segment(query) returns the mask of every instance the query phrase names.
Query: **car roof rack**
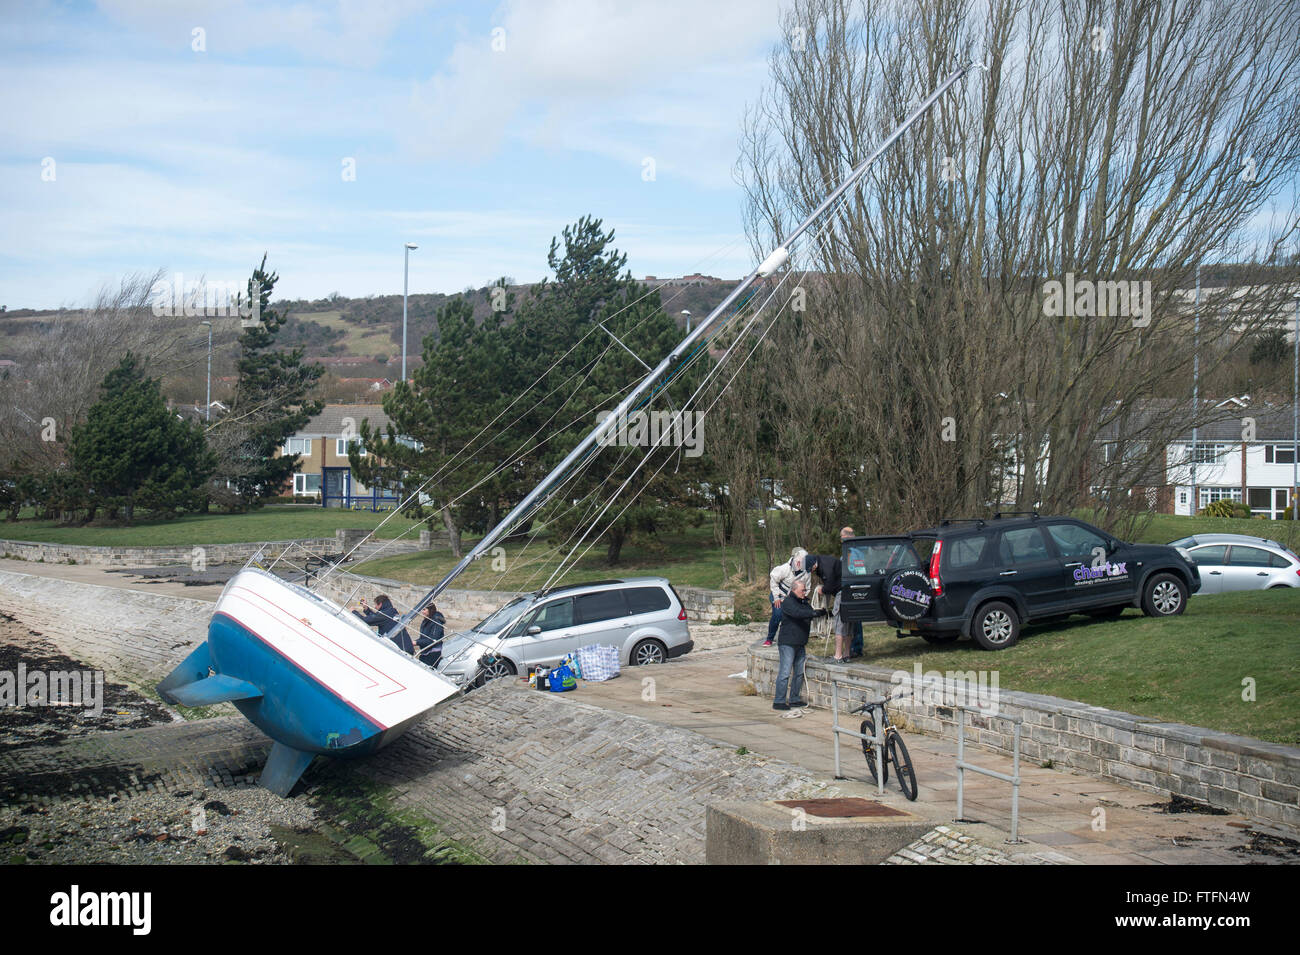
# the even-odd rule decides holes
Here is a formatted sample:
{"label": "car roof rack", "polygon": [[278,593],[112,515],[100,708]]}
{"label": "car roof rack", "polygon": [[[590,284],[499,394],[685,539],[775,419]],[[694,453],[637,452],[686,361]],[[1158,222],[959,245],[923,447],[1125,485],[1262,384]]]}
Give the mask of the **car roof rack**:
{"label": "car roof rack", "polygon": [[985,518],[951,518],[940,521],[939,527],[945,527],[955,523],[960,523],[965,522],[974,523],[983,526],[986,522]]}
{"label": "car roof rack", "polygon": [[998,520],[1010,516],[1019,516],[1028,515],[1033,520],[1037,520],[1040,516],[1036,510],[1034,511],[1014,511],[998,512],[993,515],[993,520]]}

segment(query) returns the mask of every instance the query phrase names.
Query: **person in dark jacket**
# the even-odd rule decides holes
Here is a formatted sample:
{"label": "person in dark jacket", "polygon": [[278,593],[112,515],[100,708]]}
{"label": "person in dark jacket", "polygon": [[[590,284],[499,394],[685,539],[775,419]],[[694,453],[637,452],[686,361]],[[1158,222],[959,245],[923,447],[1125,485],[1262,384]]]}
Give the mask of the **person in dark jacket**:
{"label": "person in dark jacket", "polygon": [[834,660],[839,663],[848,662],[850,656],[848,628],[839,616],[840,592],[842,588],[842,565],[839,557],[828,555],[810,555],[807,559],[823,581],[816,590],[832,602],[834,621],[833,628],[836,644]]}
{"label": "person in dark jacket", "polygon": [[806,649],[812,620],[819,616],[825,615],[825,611],[814,611],[807,600],[807,586],[800,580],[793,584],[789,593],[782,603],[782,619],[778,636],[779,664],[773,707],[776,711],[806,706],[806,702],[801,697],[804,676],[803,672]]}
{"label": "person in dark jacket", "polygon": [[443,641],[445,632],[445,617],[437,610],[436,605],[430,604],[424,608],[421,619],[419,635],[417,642],[418,658],[424,663],[430,666],[436,666],[441,658]]}
{"label": "person in dark jacket", "polygon": [[[376,605],[373,611],[363,599],[361,611],[354,611],[366,625],[376,627],[381,635],[386,634],[399,620],[401,616],[386,594],[381,594],[376,597]],[[414,647],[405,627],[389,637],[393,642],[407,654],[414,654]]]}
{"label": "person in dark jacket", "polygon": [[[860,620],[851,625],[851,641],[848,658],[862,657],[864,649],[863,625]],[[856,533],[852,526],[846,526],[840,530],[840,538],[842,542],[855,537]]]}

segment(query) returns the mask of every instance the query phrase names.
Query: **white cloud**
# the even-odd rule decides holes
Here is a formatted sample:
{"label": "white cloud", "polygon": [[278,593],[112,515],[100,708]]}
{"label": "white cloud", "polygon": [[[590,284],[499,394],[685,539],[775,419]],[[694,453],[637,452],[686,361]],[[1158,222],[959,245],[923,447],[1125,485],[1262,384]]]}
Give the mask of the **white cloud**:
{"label": "white cloud", "polygon": [[[740,107],[756,95],[765,74],[756,50],[778,36],[777,1],[734,0],[705,4],[684,0],[666,0],[654,4],[603,3],[589,0],[511,0],[479,32],[458,42],[441,71],[412,90],[412,107],[420,119],[406,129],[413,148],[433,156],[463,153],[491,154],[511,139],[602,155],[637,164],[645,156],[654,156],[660,169],[678,169],[691,178],[714,186],[726,181],[734,153]],[[503,28],[503,49],[494,51],[492,28]]]}

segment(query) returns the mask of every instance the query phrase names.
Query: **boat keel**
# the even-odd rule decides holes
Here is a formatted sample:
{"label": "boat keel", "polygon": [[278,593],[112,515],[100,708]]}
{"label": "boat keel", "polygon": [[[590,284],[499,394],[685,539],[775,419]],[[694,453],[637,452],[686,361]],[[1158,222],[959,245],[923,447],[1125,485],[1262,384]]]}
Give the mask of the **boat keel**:
{"label": "boat keel", "polygon": [[313,760],[315,754],[299,750],[280,742],[275,742],[259,780],[260,785],[281,798],[287,798],[294,786]]}

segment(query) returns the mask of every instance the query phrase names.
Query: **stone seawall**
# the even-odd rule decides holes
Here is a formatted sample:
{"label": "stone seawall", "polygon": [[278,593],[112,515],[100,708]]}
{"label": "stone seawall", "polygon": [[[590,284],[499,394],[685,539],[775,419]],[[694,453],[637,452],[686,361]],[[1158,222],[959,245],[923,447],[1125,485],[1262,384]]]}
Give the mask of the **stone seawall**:
{"label": "stone seawall", "polygon": [[[967,715],[966,741],[1009,755],[1014,747],[1011,723],[999,717],[1022,717],[1021,756],[1028,761],[1069,768],[1145,791],[1179,796],[1300,831],[1300,749],[1209,729],[1144,717],[1053,697],[1000,689],[997,695],[998,718]],[[846,712],[868,698],[878,699],[897,685],[890,680],[894,670],[854,665],[847,667],[809,658],[806,665],[806,699],[816,706],[832,707],[831,679],[849,677],[869,684],[873,689],[839,687],[840,710]],[[931,680],[927,671],[921,702],[900,703],[897,711],[914,730],[941,737],[954,738],[956,714],[951,706],[929,701]],[[778,660],[776,647],[749,650],[748,673],[760,694],[773,694]],[[957,698],[958,683],[943,676],[941,700],[949,703]]]}
{"label": "stone seawall", "polygon": [[[156,697],[154,686],[205,638],[213,606],[211,602],[24,574],[0,571],[0,611],[18,620],[50,641],[68,656],[108,673],[114,679]],[[221,706],[233,712],[228,703]]]}
{"label": "stone seawall", "polygon": [[292,545],[299,545],[311,551],[337,553],[342,538],[337,536],[293,541],[162,546],[156,547],[120,547],[0,540],[0,556],[36,562],[58,563],[127,568],[149,568],[165,566],[186,565],[200,569],[209,566],[244,563],[262,548],[268,558],[275,558]]}

